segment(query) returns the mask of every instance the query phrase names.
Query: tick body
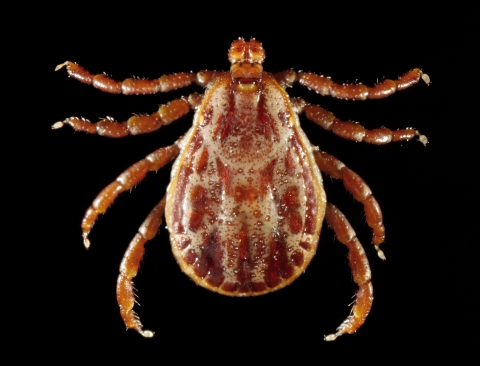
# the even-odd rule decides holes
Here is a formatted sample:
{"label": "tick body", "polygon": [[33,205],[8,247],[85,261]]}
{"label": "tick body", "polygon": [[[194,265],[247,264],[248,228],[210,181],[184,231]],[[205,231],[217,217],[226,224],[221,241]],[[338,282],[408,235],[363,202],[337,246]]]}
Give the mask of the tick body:
{"label": "tick body", "polygon": [[354,333],[364,322],[371,308],[373,297],[370,269],[366,255],[352,228],[343,214],[333,205],[327,202],[320,171],[342,180],[347,190],[364,205],[367,223],[373,229],[373,242],[380,258],[386,259],[379,246],[384,240],[385,234],[380,207],[366,183],[355,173],[334,157],[312,146],[300,127],[298,115],[304,112],[309,119],[343,138],[377,144],[408,140],[416,136],[425,144],[426,138],[413,129],[390,131],[387,127],[369,131],[358,124],[341,121],[320,107],[286,95],[286,87],[298,82],[324,95],[357,100],[382,98],[417,83],[421,76],[428,83],[428,77],[416,68],[395,81],[386,80],[372,88],[361,85],[339,85],[322,76],[288,71],[272,74],[263,71],[264,51],[259,41],[238,39],[229,50],[230,72],[200,72],[196,75],[184,73],[164,76],[155,80],[128,79],[122,82],[115,81],[104,75],[93,75],[78,65],[68,62],[62,64],[74,78],[110,93],[143,94],[167,91],[196,83],[207,88],[203,97],[197,94],[170,102],[151,115],[136,116],[121,124],[107,118],[96,124],[74,117],[55,124],[54,129],[68,124],[76,130],[112,137],[120,137],[151,132],[179,118],[191,109],[196,110],[192,129],[174,145],[157,150],[129,168],[99,194],[87,211],[82,223],[84,242],[88,249],[90,243],[88,236],[98,215],[104,212],[119,194],[140,182],[148,171],[155,171],[175,158],[167,194],[153,209],[130,244],[122,262],[117,287],[117,296],[122,317],[126,325],[147,337],[153,336],[153,332],[145,330],[133,310],[135,302],[132,281],[138,270],[144,251],[144,244],[155,236],[165,215],[173,253],[181,269],[198,285],[227,296],[255,296],[278,290],[291,283],[306,269],[317,249],[321,226],[324,219],[334,230],[338,240],[348,247],[348,258],[354,280],[359,287],[351,315],[325,340],[333,340],[345,333]]}
{"label": "tick body", "polygon": [[230,73],[219,77],[208,91],[197,113],[194,124],[181,148],[181,152],[172,170],[172,180],[167,191],[166,219],[170,232],[173,252],[183,271],[203,287],[226,295],[239,296],[260,295],[286,286],[302,273],[315,253],[326,204],[320,173],[314,159],[311,146],[301,129],[288,97],[272,75],[264,73],[262,79],[256,81],[231,78]]}

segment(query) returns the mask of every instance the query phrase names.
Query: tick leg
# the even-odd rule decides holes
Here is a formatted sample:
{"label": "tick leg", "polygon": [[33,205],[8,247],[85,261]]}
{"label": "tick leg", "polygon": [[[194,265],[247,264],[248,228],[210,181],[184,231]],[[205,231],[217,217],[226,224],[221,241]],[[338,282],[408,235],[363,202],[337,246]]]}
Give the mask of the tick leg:
{"label": "tick leg", "polygon": [[305,112],[306,117],[326,130],[331,131],[338,136],[347,139],[359,142],[365,142],[380,145],[386,144],[392,142],[407,141],[416,136],[425,146],[428,142],[427,137],[419,133],[419,131],[410,128],[393,131],[387,128],[381,128],[369,130],[357,123],[348,122],[342,121],[335,117],[334,114],[316,105],[306,104],[301,98],[295,98],[291,100],[296,113]]}
{"label": "tick leg", "polygon": [[386,258],[383,252],[378,246],[385,241],[385,228],[383,224],[383,217],[381,209],[370,188],[360,176],[350,169],[342,162],[336,158],[322,151],[314,151],[315,160],[321,170],[333,178],[342,180],[345,187],[353,196],[355,199],[363,204],[367,223],[373,231],[373,238],[372,242],[374,245],[378,255],[384,261]]}
{"label": "tick leg", "polygon": [[313,90],[322,95],[330,95],[337,98],[351,100],[381,99],[391,95],[398,90],[403,90],[417,83],[422,78],[427,85],[430,81],[430,77],[417,68],[410,71],[396,80],[385,80],[373,87],[368,87],[362,84],[338,84],[334,82],[329,78],[317,74],[300,72],[296,79],[301,85]]}
{"label": "tick leg", "polygon": [[371,273],[369,263],[363,248],[356,236],[355,232],[346,218],[340,210],[334,205],[327,203],[325,218],[330,227],[332,227],[338,240],[347,246],[348,250],[348,259],[354,281],[359,287],[355,297],[355,302],[350,315],[347,318],[337,329],[336,333],[325,336],[325,341],[333,341],[339,336],[346,333],[352,334],[362,326],[371,309],[373,298],[373,287],[371,283]]}
{"label": "tick leg", "polygon": [[116,81],[104,74],[92,74],[78,64],[67,61],[55,67],[55,71],[59,70],[65,66],[70,77],[88,85],[92,85],[96,88],[108,93],[132,95],[133,94],[154,94],[160,92],[166,92],[188,86],[196,81],[196,75],[192,73],[178,73],[170,75],[164,75],[157,79],[152,80],[128,78],[123,81]]}
{"label": "tick leg", "polygon": [[108,93],[132,95],[147,94],[154,94],[160,92],[166,92],[188,86],[195,83],[201,86],[206,86],[213,82],[217,77],[224,74],[225,72],[210,71],[206,70],[201,71],[196,74],[192,73],[177,73],[170,75],[164,75],[157,79],[150,80],[144,79],[129,78],[122,81],[116,81],[104,74],[92,74],[87,70],[79,65],[69,61],[56,65],[55,72],[66,66],[69,76],[85,84],[92,85],[96,88]]}
{"label": "tick leg", "polygon": [[87,210],[83,218],[81,227],[82,227],[84,246],[88,249],[90,245],[90,241],[88,236],[98,216],[105,211],[113,202],[121,192],[131,189],[144,178],[148,171],[156,171],[174,159],[179,154],[179,149],[176,144],[170,146],[161,148],[148,155],[147,157],[139,161],[131,166],[116,178],[116,180],[103,189],[94,200],[92,204]]}
{"label": "tick leg", "polygon": [[160,202],[154,207],[140,227],[137,234],[133,239],[124,255],[120,268],[120,273],[117,283],[117,299],[120,309],[121,316],[125,323],[127,328],[134,329],[139,332],[142,336],[150,338],[155,334],[151,331],[142,329],[142,325],[136,313],[132,310],[135,303],[135,299],[134,288],[132,280],[136,275],[145,251],[144,246],[147,241],[155,237],[162,222],[162,217],[164,213],[166,200],[164,196]]}
{"label": "tick leg", "polygon": [[92,123],[86,119],[75,117],[71,117],[61,122],[55,123],[51,129],[59,129],[68,123],[74,130],[113,138],[120,138],[129,135],[136,135],[153,132],[164,126],[169,124],[178,119],[187,113],[192,109],[198,106],[199,95],[195,93],[186,98],[176,99],[164,105],[161,105],[158,111],[150,115],[142,115],[129,117],[128,121],[119,123],[109,117],[96,123]]}

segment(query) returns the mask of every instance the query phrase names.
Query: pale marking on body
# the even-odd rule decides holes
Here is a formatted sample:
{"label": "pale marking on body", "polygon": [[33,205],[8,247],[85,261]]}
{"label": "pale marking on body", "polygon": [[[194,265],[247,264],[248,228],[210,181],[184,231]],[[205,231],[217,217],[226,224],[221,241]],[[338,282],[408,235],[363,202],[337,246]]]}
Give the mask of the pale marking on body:
{"label": "pale marking on body", "polygon": [[[178,240],[185,236],[192,240],[183,252],[194,250],[197,256],[202,255],[201,247],[204,243],[201,233],[211,233],[215,228],[220,242],[230,241],[230,248],[226,245],[222,265],[225,282],[237,282],[239,259],[235,252],[228,254],[228,249],[232,249],[232,237],[239,233],[243,225],[247,226],[250,243],[250,261],[255,264],[251,270],[252,277],[261,282],[267,268],[266,259],[270,256],[269,247],[270,235],[288,234],[285,239],[288,260],[292,261],[291,255],[302,240],[313,246],[309,252],[302,248],[305,263],[309,262],[317,246],[318,236],[300,232],[295,234],[291,233],[287,223],[280,215],[274,198],[280,199],[289,187],[296,186],[299,190],[299,205],[297,212],[306,213],[306,187],[303,180],[302,171],[303,167],[299,163],[300,158],[307,159],[305,152],[301,151],[300,156],[291,146],[291,139],[296,132],[303,147],[311,154],[312,148],[302,131],[298,127],[298,117],[291,111],[287,100],[275,88],[268,85],[263,91],[265,107],[278,131],[278,136],[283,137],[278,141],[266,141],[262,135],[255,137],[254,127],[259,118],[258,113],[259,93],[237,93],[234,97],[236,116],[240,116],[251,123],[244,123],[243,118],[238,127],[245,129],[253,137],[251,143],[257,147],[254,156],[239,149],[235,150],[230,147],[242,143],[241,139],[247,133],[228,134],[224,141],[215,140],[216,121],[228,114],[229,94],[225,84],[220,83],[210,95],[208,104],[198,109],[195,118],[196,122],[183,141],[182,147],[188,148],[186,144],[192,140],[194,131],[203,137],[203,143],[198,151],[204,148],[209,149],[208,169],[216,173],[216,164],[210,164],[219,158],[227,169],[232,173],[231,182],[232,189],[238,186],[261,187],[260,173],[273,159],[277,160],[273,176],[273,189],[268,189],[268,197],[259,202],[237,202],[222,191],[220,206],[210,200],[209,205],[216,214],[216,221],[212,226],[204,216],[203,229],[199,229],[196,234],[188,233],[189,224],[187,215],[183,218],[182,223],[185,229],[185,235],[180,235],[170,232]],[[200,186],[208,190],[210,197],[211,187],[220,182],[217,174],[212,174],[207,179],[203,179],[203,174],[194,173],[190,175],[186,190],[186,196],[192,187]],[[284,170],[284,157],[277,154],[283,151],[291,151],[294,161],[298,164],[294,176],[288,176],[286,185],[282,175],[276,173],[277,170]],[[206,124],[200,111],[213,106],[210,122]],[[191,210],[188,200],[183,200],[184,213]],[[313,176],[321,181],[317,167],[313,165]],[[287,124],[279,118],[280,111],[288,117]],[[180,167],[177,159],[172,172],[172,177]],[[192,266],[185,270],[189,275],[196,276]],[[260,220],[252,214],[256,209],[262,213]],[[201,154],[196,154],[191,164],[195,166]],[[293,267],[295,272],[303,271],[305,265]],[[325,201],[324,196],[320,196],[319,204]],[[222,147],[220,152],[214,147]],[[302,227],[305,223],[303,216]],[[268,216],[269,220],[262,219]]]}

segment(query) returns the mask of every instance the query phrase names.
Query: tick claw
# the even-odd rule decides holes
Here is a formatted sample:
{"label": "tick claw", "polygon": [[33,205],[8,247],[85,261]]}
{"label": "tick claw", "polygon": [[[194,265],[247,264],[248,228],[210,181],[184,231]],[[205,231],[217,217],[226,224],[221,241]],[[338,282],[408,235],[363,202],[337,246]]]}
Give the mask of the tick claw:
{"label": "tick claw", "polygon": [[338,335],[336,334],[331,334],[324,337],[325,342],[326,341],[333,341],[337,339]]}
{"label": "tick claw", "polygon": [[386,257],[383,251],[377,246],[375,246],[376,252],[377,250],[377,255],[378,255],[380,259],[385,260],[386,260]]}
{"label": "tick claw", "polygon": [[421,77],[424,82],[428,85],[430,84],[430,79],[429,75],[425,74],[421,74],[423,75]]}
{"label": "tick claw", "polygon": [[59,129],[63,127],[64,125],[64,123],[62,122],[57,122],[53,124],[51,128],[54,129]]}
{"label": "tick claw", "polygon": [[87,235],[84,235],[84,237],[83,242],[86,249],[89,249],[90,245],[91,244],[89,239],[88,239]]}
{"label": "tick claw", "polygon": [[428,142],[428,140],[426,136],[424,135],[419,135],[419,141],[423,143],[424,145],[425,147]]}
{"label": "tick claw", "polygon": [[68,60],[67,62],[65,62],[56,66],[55,69],[55,71],[58,71],[59,70],[68,64]]}
{"label": "tick claw", "polygon": [[425,147],[428,142],[428,138],[424,135],[420,134],[417,130],[416,132],[416,136],[418,136],[419,141],[424,144]]}
{"label": "tick claw", "polygon": [[144,337],[147,338],[151,338],[153,337],[155,333],[153,331],[147,330],[141,330],[137,331]]}

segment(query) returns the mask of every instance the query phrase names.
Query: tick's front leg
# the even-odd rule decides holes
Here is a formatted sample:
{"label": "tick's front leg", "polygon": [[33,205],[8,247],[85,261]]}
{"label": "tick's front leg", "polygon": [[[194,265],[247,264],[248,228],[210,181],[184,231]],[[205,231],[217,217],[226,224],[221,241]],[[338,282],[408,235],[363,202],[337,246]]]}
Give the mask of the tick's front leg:
{"label": "tick's front leg", "polygon": [[124,255],[120,268],[120,272],[117,283],[117,300],[119,305],[122,318],[129,329],[135,329],[143,336],[148,338],[153,337],[154,333],[148,330],[143,330],[143,326],[133,308],[136,301],[135,299],[134,288],[132,281],[137,274],[142,259],[145,251],[144,247],[145,243],[155,237],[162,222],[162,217],[164,213],[166,200],[165,195],[161,201],[157,204],[149,214],[140,227],[137,234],[133,239]]}
{"label": "tick's front leg", "polygon": [[356,236],[355,232],[346,218],[340,210],[334,205],[327,203],[325,218],[330,227],[332,227],[338,240],[347,246],[348,250],[348,259],[354,281],[360,287],[355,296],[355,302],[350,315],[347,318],[337,329],[336,333],[325,336],[325,341],[333,341],[339,336],[346,333],[352,334],[362,326],[366,319],[370,311],[373,300],[373,287],[371,283],[371,273],[369,263],[363,248]]}
{"label": "tick's front leg", "polygon": [[428,85],[431,79],[418,68],[410,71],[396,80],[385,80],[373,87],[369,87],[362,84],[338,84],[334,82],[328,77],[311,73],[300,72],[295,79],[302,85],[313,90],[322,95],[330,95],[337,98],[351,100],[381,99],[387,97],[400,90],[403,90],[417,83],[421,78]]}
{"label": "tick's front leg", "polygon": [[105,92],[116,94],[136,95],[143,94],[154,94],[160,92],[166,92],[189,86],[193,83],[202,86],[206,86],[211,83],[219,76],[226,72],[204,70],[197,73],[177,73],[170,75],[164,75],[157,79],[150,80],[144,79],[129,78],[122,81],[116,81],[105,74],[92,74],[87,70],[79,65],[69,61],[67,61],[56,66],[55,71],[59,70],[66,66],[69,76],[85,84],[92,85],[96,88]]}
{"label": "tick's front leg", "polygon": [[90,245],[90,241],[88,235],[92,228],[98,216],[106,211],[106,210],[113,202],[121,192],[131,189],[142,180],[149,171],[156,171],[174,159],[179,154],[179,149],[177,145],[173,145],[156,150],[145,158],[139,161],[130,167],[117,177],[117,179],[102,190],[95,199],[92,204],[87,210],[82,221],[82,229],[85,247],[88,249]]}
{"label": "tick's front leg", "polygon": [[116,94],[136,95],[141,94],[154,94],[160,92],[166,92],[188,86],[197,80],[195,74],[191,73],[178,73],[170,75],[164,75],[157,79],[150,80],[129,78],[122,81],[116,81],[104,74],[92,74],[88,71],[79,65],[69,61],[55,67],[55,71],[59,70],[65,66],[70,77],[88,85],[92,85],[96,88],[105,92]]}

